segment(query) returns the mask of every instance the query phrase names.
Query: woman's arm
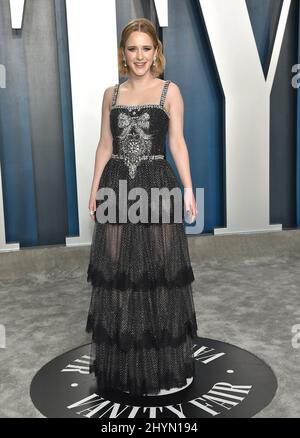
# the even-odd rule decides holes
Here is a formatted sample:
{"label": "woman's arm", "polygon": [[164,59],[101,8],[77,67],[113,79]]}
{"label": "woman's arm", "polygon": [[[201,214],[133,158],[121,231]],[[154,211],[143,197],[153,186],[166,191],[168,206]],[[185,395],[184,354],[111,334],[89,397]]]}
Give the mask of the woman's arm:
{"label": "woman's arm", "polygon": [[91,189],[91,196],[95,196],[98,190],[99,184],[100,179],[104,168],[106,164],[110,158],[112,154],[112,136],[110,126],[110,104],[113,90],[113,86],[107,88],[103,94],[102,109],[101,127],[100,132],[100,137],[96,151],[95,161],[94,168],[94,174]]}
{"label": "woman's arm", "polygon": [[169,127],[169,145],[171,153],[179,173],[184,188],[192,188],[192,183],[190,171],[189,155],[184,137],[183,131],[184,109],[184,104],[179,87],[175,83],[171,82],[169,85],[168,101],[170,110],[169,111],[170,116]]}
{"label": "woman's arm", "polygon": [[179,173],[184,189],[184,198],[186,211],[190,211],[191,217],[191,222],[193,222],[197,212],[197,208],[193,192],[192,180],[191,178],[189,156],[188,151],[184,137],[183,129],[184,119],[184,103],[179,88],[175,83],[171,82],[169,85],[169,92],[167,96],[170,117],[169,124],[169,145],[171,153]]}

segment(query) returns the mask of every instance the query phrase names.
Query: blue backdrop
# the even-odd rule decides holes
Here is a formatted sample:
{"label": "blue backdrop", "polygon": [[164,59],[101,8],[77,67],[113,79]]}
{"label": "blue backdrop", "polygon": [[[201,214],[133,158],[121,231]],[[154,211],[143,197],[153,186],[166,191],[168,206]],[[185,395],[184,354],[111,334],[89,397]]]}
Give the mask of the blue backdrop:
{"label": "blue backdrop", "polygon": [[[0,90],[0,152],[7,242],[19,241],[21,246],[47,245],[65,243],[65,236],[74,236],[79,234],[71,95],[65,0],[27,0],[22,31],[11,30],[9,0],[3,0],[0,4],[0,63],[5,65],[7,74],[7,87]],[[177,83],[183,95],[185,107],[184,132],[189,151],[192,177],[194,187],[203,187],[205,191],[205,224],[204,233],[211,233],[214,227],[226,226],[225,202],[224,137],[224,99],[198,0],[169,0],[169,27],[159,28],[153,1],[116,0],[118,40],[123,26],[133,18],[146,17],[155,23],[164,47],[167,64],[163,77]],[[300,104],[297,89],[291,88],[292,66],[297,64],[300,54],[299,1],[293,0],[289,15],[271,97],[270,150],[270,223],[283,223],[283,228],[298,227],[300,222],[300,123],[299,108]],[[246,2],[263,70],[267,72],[283,0],[247,0]],[[176,168],[166,143],[167,157],[176,172]]]}

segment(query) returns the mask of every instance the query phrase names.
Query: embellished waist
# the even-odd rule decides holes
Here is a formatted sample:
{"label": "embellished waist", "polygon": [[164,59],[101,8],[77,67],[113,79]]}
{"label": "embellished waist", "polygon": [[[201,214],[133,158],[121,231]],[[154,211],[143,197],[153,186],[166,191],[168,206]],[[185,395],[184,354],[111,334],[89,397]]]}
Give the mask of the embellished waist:
{"label": "embellished waist", "polygon": [[125,164],[128,168],[129,170],[129,174],[131,178],[134,178],[139,164],[142,160],[147,160],[151,162],[153,161],[151,160],[161,159],[165,159],[164,155],[150,155],[131,153],[127,153],[126,151],[126,154],[112,154],[111,158],[114,158],[123,160]]}
{"label": "embellished waist", "polygon": [[[139,160],[143,160],[148,159],[148,160],[159,159],[165,159],[164,155],[157,154],[159,155],[139,155],[138,158]],[[116,158],[126,160],[128,160],[128,156],[126,155],[127,156],[120,154],[113,154],[112,153],[111,158]]]}

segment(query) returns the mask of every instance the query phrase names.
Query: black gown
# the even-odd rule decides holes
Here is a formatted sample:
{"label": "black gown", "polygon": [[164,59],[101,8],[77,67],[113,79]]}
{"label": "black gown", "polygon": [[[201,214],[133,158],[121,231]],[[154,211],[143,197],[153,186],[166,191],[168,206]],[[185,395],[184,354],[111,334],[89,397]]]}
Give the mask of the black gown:
{"label": "black gown", "polygon": [[[151,188],[180,188],[179,181],[165,157],[164,148],[165,137],[168,130],[169,115],[163,106],[170,81],[165,80],[159,104],[116,105],[119,83],[114,88],[110,117],[110,125],[113,138],[113,154],[103,169],[98,188],[112,188],[116,195],[114,203],[116,214],[114,221],[104,223],[96,219],[93,232],[87,276],[87,281],[92,283],[91,299],[87,319],[86,330],[92,337],[89,372],[96,375],[99,392],[112,388],[127,391],[134,395],[156,394],[161,390],[184,386],[187,378],[194,376],[193,340],[197,335],[197,325],[191,284],[194,280],[183,221],[175,223],[174,201],[169,204],[170,220],[166,224],[162,218],[163,208],[159,207],[157,223],[151,223]],[[147,207],[149,211],[148,223],[119,220],[119,210],[124,197],[118,194],[120,179],[127,184],[127,193],[134,187],[144,188],[149,196]],[[127,209],[135,202],[126,197]],[[106,198],[96,201],[97,209],[104,202]],[[182,196],[181,217],[184,218],[184,205]]]}

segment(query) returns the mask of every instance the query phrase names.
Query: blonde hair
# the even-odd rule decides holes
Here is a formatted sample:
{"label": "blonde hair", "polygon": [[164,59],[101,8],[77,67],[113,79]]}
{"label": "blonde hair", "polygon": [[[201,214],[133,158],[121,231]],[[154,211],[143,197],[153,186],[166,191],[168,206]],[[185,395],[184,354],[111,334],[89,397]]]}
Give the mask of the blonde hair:
{"label": "blonde hair", "polygon": [[125,67],[123,60],[123,50],[125,53],[125,44],[131,33],[135,31],[143,32],[151,36],[155,50],[157,47],[157,54],[155,60],[155,65],[151,64],[151,71],[154,76],[157,77],[161,75],[165,68],[166,61],[163,52],[162,44],[157,35],[156,30],[152,22],[145,18],[140,18],[132,20],[124,27],[122,31],[121,38],[118,50],[118,68],[120,76],[128,76],[128,66]]}

